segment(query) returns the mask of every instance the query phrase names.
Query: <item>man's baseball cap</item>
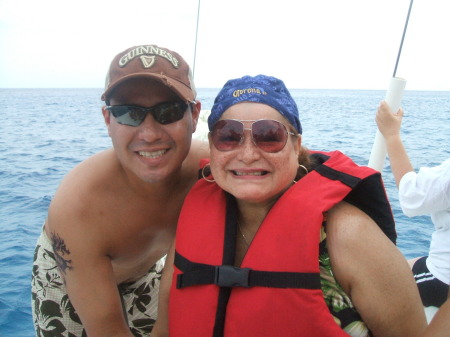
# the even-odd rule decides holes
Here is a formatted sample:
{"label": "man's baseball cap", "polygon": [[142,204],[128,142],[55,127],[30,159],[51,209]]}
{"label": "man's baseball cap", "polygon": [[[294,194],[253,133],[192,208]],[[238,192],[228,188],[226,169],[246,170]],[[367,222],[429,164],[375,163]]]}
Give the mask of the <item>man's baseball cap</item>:
{"label": "man's baseball cap", "polygon": [[128,80],[138,78],[149,78],[159,81],[175,92],[180,98],[186,101],[193,101],[196,96],[196,91],[189,65],[186,62],[179,54],[166,48],[159,47],[155,45],[139,45],[127,49],[116,56],[111,63],[105,82],[105,90],[101,97],[103,101],[108,100],[115,88],[120,84]]}

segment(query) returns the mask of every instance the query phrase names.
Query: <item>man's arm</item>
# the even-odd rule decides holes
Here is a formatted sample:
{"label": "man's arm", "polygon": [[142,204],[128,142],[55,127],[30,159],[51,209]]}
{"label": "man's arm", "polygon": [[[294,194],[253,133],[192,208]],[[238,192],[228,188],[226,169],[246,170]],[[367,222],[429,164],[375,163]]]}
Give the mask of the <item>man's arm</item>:
{"label": "man's arm", "polygon": [[47,227],[48,233],[53,245],[59,268],[64,279],[68,295],[87,332],[90,337],[110,336],[133,337],[126,322],[110,258],[107,254],[109,248],[105,239],[108,233],[103,233],[92,215],[97,211],[98,203],[94,203],[88,196],[79,194],[80,186],[77,186],[77,180],[69,178],[57,192],[50,208]]}
{"label": "man's arm", "polygon": [[332,269],[339,283],[350,297],[364,321],[375,336],[421,336],[426,326],[426,319],[418,291],[407,262],[401,253],[382,232],[373,220],[360,210],[349,204],[342,202],[331,210],[327,218],[327,241]]}
{"label": "man's arm", "polygon": [[403,144],[400,134],[400,128],[403,116],[403,110],[401,109],[395,114],[391,111],[387,103],[382,101],[378,109],[376,115],[376,121],[379,129],[386,141],[386,146],[389,158],[391,164],[391,168],[395,178],[397,187],[398,188],[402,177],[407,173],[414,170]]}
{"label": "man's arm", "polygon": [[172,284],[175,247],[175,241],[174,241],[168,253],[162,275],[159,292],[158,311],[158,317],[152,332],[151,337],[165,337],[169,336],[169,300],[171,284]]}
{"label": "man's arm", "polygon": [[65,275],[67,292],[71,301],[80,317],[88,336],[133,336],[125,320],[121,302],[113,272],[110,259],[106,256],[102,255],[95,251],[87,251],[82,254],[77,253],[77,247],[73,246],[72,262],[73,266],[71,270],[67,271]]}

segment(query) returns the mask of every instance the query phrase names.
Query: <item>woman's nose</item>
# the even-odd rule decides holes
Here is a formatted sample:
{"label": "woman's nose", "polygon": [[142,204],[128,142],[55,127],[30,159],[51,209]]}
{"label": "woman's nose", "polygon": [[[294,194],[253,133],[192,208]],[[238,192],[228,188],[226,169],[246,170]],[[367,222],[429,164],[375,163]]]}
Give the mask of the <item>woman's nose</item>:
{"label": "woman's nose", "polygon": [[253,140],[252,138],[251,131],[248,129],[244,129],[244,138],[239,148],[240,152],[241,159],[245,161],[252,161],[256,160],[260,158],[260,149],[255,145]]}

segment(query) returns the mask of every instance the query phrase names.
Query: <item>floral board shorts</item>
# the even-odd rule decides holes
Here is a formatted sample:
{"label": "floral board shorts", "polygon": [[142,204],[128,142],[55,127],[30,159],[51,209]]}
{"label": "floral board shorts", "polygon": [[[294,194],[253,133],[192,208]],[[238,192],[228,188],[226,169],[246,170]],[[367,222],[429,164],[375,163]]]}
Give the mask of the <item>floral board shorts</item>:
{"label": "floral board shorts", "polygon": [[[38,240],[35,251],[32,273],[31,287],[33,320],[37,336],[80,337],[88,336],[75,310],[68,297],[63,280],[57,267],[51,243],[44,230]],[[139,280],[128,283],[120,284],[118,288],[121,296],[123,307],[131,332],[137,337],[148,336],[152,330],[157,316],[158,293],[162,270],[165,262],[164,256]]]}

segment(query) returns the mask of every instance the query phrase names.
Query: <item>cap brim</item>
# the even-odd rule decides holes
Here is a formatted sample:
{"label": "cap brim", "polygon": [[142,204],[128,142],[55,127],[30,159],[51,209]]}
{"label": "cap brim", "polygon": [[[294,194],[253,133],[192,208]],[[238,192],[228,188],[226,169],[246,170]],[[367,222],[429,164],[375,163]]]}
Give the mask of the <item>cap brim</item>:
{"label": "cap brim", "polygon": [[105,101],[118,86],[123,83],[129,80],[139,78],[147,78],[156,80],[166,86],[173,91],[182,99],[186,101],[192,101],[195,99],[195,95],[191,88],[180,82],[172,78],[165,75],[158,74],[140,73],[135,73],[123,77],[119,80],[111,84],[106,91],[102,95],[100,100]]}

